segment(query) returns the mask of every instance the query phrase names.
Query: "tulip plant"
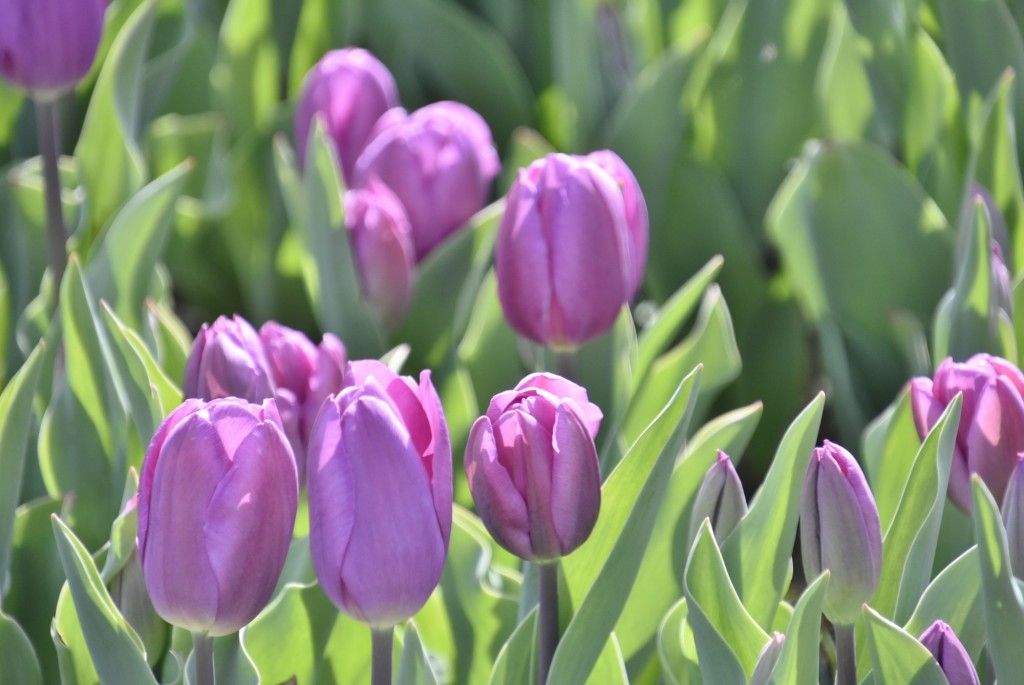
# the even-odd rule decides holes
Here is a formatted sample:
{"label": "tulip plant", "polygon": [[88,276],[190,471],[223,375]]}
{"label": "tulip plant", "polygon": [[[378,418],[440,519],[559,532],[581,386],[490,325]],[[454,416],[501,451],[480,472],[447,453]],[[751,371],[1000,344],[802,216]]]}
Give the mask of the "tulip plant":
{"label": "tulip plant", "polygon": [[994,684],[1022,682],[1024,656],[1024,180],[1020,170],[1024,10],[1015,0],[889,2],[710,0],[518,2],[514,0],[0,0],[0,534],[0,683],[91,685],[392,685]]}

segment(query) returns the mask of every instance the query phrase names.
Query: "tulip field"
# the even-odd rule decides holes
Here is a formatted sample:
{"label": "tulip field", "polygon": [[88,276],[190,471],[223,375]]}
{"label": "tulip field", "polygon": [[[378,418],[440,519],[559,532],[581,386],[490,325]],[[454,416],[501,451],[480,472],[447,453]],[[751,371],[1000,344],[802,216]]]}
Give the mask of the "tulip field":
{"label": "tulip field", "polygon": [[1011,685],[1024,683],[1024,135],[1024,0],[0,0],[0,685]]}

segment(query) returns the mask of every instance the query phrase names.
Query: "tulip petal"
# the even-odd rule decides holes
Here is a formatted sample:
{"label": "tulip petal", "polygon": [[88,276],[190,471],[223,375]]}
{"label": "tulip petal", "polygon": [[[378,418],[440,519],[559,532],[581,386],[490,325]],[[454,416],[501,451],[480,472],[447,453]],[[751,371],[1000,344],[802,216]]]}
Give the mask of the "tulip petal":
{"label": "tulip petal", "polygon": [[490,420],[486,417],[479,417],[473,425],[468,438],[465,456],[465,466],[470,488],[478,511],[487,529],[498,544],[522,558],[533,558],[529,534],[529,520],[526,503],[521,492],[517,489],[504,465],[500,462]]}
{"label": "tulip petal", "polygon": [[433,440],[424,457],[431,481],[434,504],[446,551],[449,543],[452,521],[453,496],[452,447],[441,401],[431,381],[431,374],[427,369],[421,372],[418,392],[428,419]]}
{"label": "tulip petal", "polygon": [[1007,482],[1016,463],[1017,454],[1024,449],[1024,402],[1011,382],[1003,377],[997,377],[985,385],[977,398],[974,419],[967,434],[966,443],[968,466],[972,473],[978,473],[991,491],[997,502],[1001,503]]}
{"label": "tulip petal", "polygon": [[527,388],[532,388],[546,392],[552,397],[553,404],[557,404],[563,400],[573,400],[577,413],[592,437],[596,437],[603,414],[599,407],[589,401],[589,397],[585,388],[571,381],[553,373],[542,372],[529,375],[516,385],[516,390],[523,390]]}
{"label": "tulip petal", "polygon": [[566,554],[575,549],[588,538],[598,518],[601,496],[601,478],[596,449],[588,429],[568,401],[558,406],[553,437],[553,457],[551,495],[551,510],[553,522],[561,547],[561,554]]}
{"label": "tulip petal", "polygon": [[936,399],[933,393],[933,384],[932,379],[925,377],[914,377],[910,383],[910,393],[912,414],[919,437],[923,440],[935,425],[945,408],[945,404]]}

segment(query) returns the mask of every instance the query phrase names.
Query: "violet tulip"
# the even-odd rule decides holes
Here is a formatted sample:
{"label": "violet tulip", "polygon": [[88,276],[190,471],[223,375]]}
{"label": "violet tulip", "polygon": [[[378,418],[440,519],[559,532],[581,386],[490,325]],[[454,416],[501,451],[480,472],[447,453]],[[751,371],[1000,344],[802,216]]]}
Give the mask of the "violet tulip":
{"label": "violet tulip", "polygon": [[910,383],[911,400],[914,419],[919,435],[923,439],[935,424],[946,407],[959,392],[963,398],[948,488],[948,495],[956,505],[968,514],[971,510],[970,474],[978,473],[998,503],[1002,502],[1005,490],[1019,453],[1024,450],[1024,375],[1012,362],[987,354],[976,354],[961,364],[948,358],[941,363],[932,378],[916,377]]}
{"label": "violet tulip", "polygon": [[622,308],[633,299],[642,280],[647,244],[646,213],[638,187],[625,165],[609,163],[607,156],[576,157],[553,153],[520,171],[508,194],[496,245],[495,262],[499,296],[507,321],[516,332],[536,342],[558,348],[573,348],[609,330]]}
{"label": "violet tulip", "polygon": [[873,597],[879,583],[882,557],[882,542],[880,524],[876,504],[861,469],[851,454],[840,446],[826,440],[822,446],[814,449],[801,494],[800,524],[801,528],[801,546],[805,578],[816,578],[826,569],[831,572],[831,579],[825,592],[824,613],[834,625],[848,625],[853,623],[861,611],[861,606]]}
{"label": "violet tulip", "polygon": [[919,641],[929,650],[940,666],[950,685],[980,685],[979,677],[968,653],[950,626],[941,620],[937,620],[920,636]]}
{"label": "violet tulip", "polygon": [[368,142],[374,127],[381,115],[398,105],[398,91],[393,77],[384,64],[363,48],[345,48],[328,52],[310,71],[305,78],[294,121],[296,145],[300,160],[304,160],[310,130],[317,115],[322,117],[327,134],[334,143],[345,181],[351,183],[357,158]]}
{"label": "violet tulip", "polygon": [[409,220],[416,262],[421,261],[448,236],[461,227],[486,204],[492,182],[500,170],[500,162],[486,122],[472,109],[460,103],[446,101],[430,104],[404,117],[399,110],[386,114],[379,123],[375,133],[355,164],[353,187],[365,188],[375,179],[387,186],[399,200]]}
{"label": "violet tulip", "polygon": [[345,219],[349,230],[363,294],[385,330],[393,330],[403,319],[410,304],[415,278],[415,258],[411,225],[400,201],[385,185],[372,179],[366,188],[347,191],[345,198]]}
{"label": "violet tulip", "polygon": [[715,462],[707,472],[695,498],[690,520],[689,539],[691,543],[695,539],[702,523],[705,518],[709,519],[716,539],[720,545],[748,511],[742,483],[728,455],[719,449]]}
{"label": "violet tulip", "polygon": [[38,97],[49,99],[78,83],[89,71],[95,58],[102,36],[107,0],[0,0],[0,74],[6,80]]}
{"label": "violet tulip", "polygon": [[601,409],[589,401],[585,388],[549,372],[526,376],[514,389],[494,396],[484,416],[478,418],[471,429],[465,454],[465,469],[478,513],[494,539],[504,548],[524,559],[538,561],[557,559],[573,551],[588,538],[596,522],[600,508],[601,480],[594,440],[602,417]]}
{"label": "violet tulip", "polygon": [[273,395],[287,436],[295,454],[300,481],[304,481],[304,471],[307,436],[303,423],[305,402],[307,398],[310,382],[318,361],[318,350],[304,333],[271,321],[263,324],[258,332],[272,381]]}
{"label": "violet tulip", "polygon": [[161,424],[148,448],[139,478],[137,547],[146,584],[156,612],[168,622],[191,631],[214,636],[235,632],[252,620],[269,601],[282,570],[292,536],[298,501],[298,484],[294,459],[272,400],[258,406],[233,398],[208,402],[192,399],[181,405]]}
{"label": "violet tulip", "polygon": [[231,319],[221,316],[212,325],[204,324],[195,339],[187,361],[183,388],[185,397],[209,400],[226,397],[235,397],[258,403],[273,396],[274,388],[272,374],[260,337],[252,326],[242,317],[236,315]]}
{"label": "violet tulip", "polygon": [[[332,334],[326,333],[317,349],[317,358],[314,370],[309,380],[309,386],[303,408],[303,432],[307,439],[307,443],[320,410],[327,398],[341,391],[347,363],[347,350],[339,338]],[[300,476],[305,479],[305,472]]]}
{"label": "violet tulip", "polygon": [[311,437],[307,475],[310,517],[310,547],[314,568],[325,593],[345,613],[377,630],[387,629],[412,616],[424,605],[440,579],[451,532],[453,487],[451,447],[443,411],[427,370],[422,373],[418,384],[408,377],[400,377],[378,361],[357,361],[348,364],[343,391],[324,402]]}

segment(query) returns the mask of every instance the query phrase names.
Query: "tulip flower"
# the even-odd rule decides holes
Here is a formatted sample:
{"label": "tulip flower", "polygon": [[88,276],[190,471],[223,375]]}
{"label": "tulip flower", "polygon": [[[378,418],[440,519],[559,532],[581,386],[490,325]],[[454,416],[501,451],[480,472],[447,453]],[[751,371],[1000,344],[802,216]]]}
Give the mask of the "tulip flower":
{"label": "tulip flower", "polygon": [[294,459],[272,400],[260,406],[232,398],[211,401],[187,400],[162,423],[148,448],[142,468],[137,505],[138,521],[137,547],[145,581],[156,612],[168,622],[199,634],[217,636],[235,632],[252,620],[269,601],[282,570],[293,531],[298,499],[298,485]]}
{"label": "tulip flower", "polygon": [[274,395],[273,377],[260,337],[250,324],[240,316],[236,315],[231,319],[219,317],[212,326],[204,324],[195,339],[187,361],[183,388],[185,397],[209,400],[226,397],[235,397],[258,403]]}
{"label": "tulip flower", "polygon": [[96,55],[102,35],[107,0],[0,0],[0,75],[14,85],[45,99],[51,99],[61,92],[74,86],[89,72]]}
{"label": "tulip flower", "polygon": [[1005,359],[985,354],[977,354],[961,364],[947,358],[940,364],[933,378],[918,377],[911,380],[910,389],[913,418],[922,440],[935,424],[942,412],[957,393],[962,393],[963,399],[947,494],[964,512],[971,512],[970,474],[978,473],[999,504],[1002,500],[1010,475],[1017,462],[1017,454],[1024,450],[1024,374],[1013,364]]}
{"label": "tulip flower", "polygon": [[259,337],[270,373],[273,389],[273,395],[286,433],[295,455],[300,481],[304,481],[304,472],[307,435],[303,422],[304,416],[304,405],[307,398],[310,382],[318,361],[318,350],[304,333],[272,321],[263,324],[259,331]]}
{"label": "tulip flower", "polygon": [[539,561],[555,559],[571,552],[587,539],[596,522],[600,506],[601,480],[594,441],[602,416],[601,410],[589,401],[585,388],[553,374],[541,373],[527,376],[513,390],[500,393],[492,399],[485,416],[478,418],[471,429],[465,455],[465,468],[477,510],[489,532],[501,546],[524,559]]}
{"label": "tulip flower", "polygon": [[950,685],[980,685],[980,681],[973,663],[964,647],[950,626],[938,619],[920,636],[919,641],[929,650],[936,660],[944,673]]}
{"label": "tulip flower", "polygon": [[689,539],[691,543],[695,539],[702,523],[705,518],[709,519],[715,536],[720,544],[732,531],[747,512],[747,505],[741,481],[729,457],[719,449],[715,462],[706,474],[695,498],[690,520]]}
{"label": "tulip flower", "polygon": [[785,635],[776,631],[762,649],[758,656],[756,664],[750,680],[750,685],[768,685],[771,681],[771,674],[781,654],[785,641]]}
{"label": "tulip flower", "polygon": [[451,449],[443,410],[427,371],[422,372],[418,384],[408,377],[400,377],[378,361],[349,362],[342,391],[325,401],[311,435],[307,478],[309,498],[311,553],[316,574],[325,593],[343,612],[380,632],[410,618],[424,605],[440,579],[447,552],[452,522],[452,492]]}
{"label": "tulip flower", "polygon": [[364,296],[376,314],[383,328],[391,331],[402,321],[410,303],[415,279],[415,259],[411,226],[402,205],[394,194],[378,181],[372,179],[367,188],[347,191],[345,198],[345,218],[351,237],[354,255]]}
{"label": "tulip flower", "polygon": [[[307,443],[320,410],[323,404],[329,396],[341,391],[347,363],[347,351],[341,340],[332,334],[326,333],[317,349],[317,358],[314,370],[309,379],[309,385],[303,407],[303,433],[307,438]],[[300,476],[305,479],[305,472]]]}
{"label": "tulip flower", "polygon": [[464,224],[486,204],[492,182],[500,170],[500,162],[486,122],[471,108],[457,102],[436,102],[405,116],[399,111],[393,111],[382,118],[375,133],[355,164],[353,187],[366,188],[375,179],[389,188],[403,206],[409,221],[416,262],[421,261],[441,242]]}
{"label": "tulip flower", "polygon": [[317,115],[323,120],[328,135],[335,145],[345,181],[351,183],[356,160],[366,145],[379,118],[390,109],[398,106],[398,91],[393,77],[386,67],[367,50],[358,47],[329,51],[309,72],[304,81],[294,120],[296,145],[300,160],[304,160],[309,132]]}
{"label": "tulip flower", "polygon": [[1008,548],[1012,569],[1015,576],[1024,579],[1024,453],[1020,453],[1010,477],[1002,505],[1001,512],[1007,536]]}
{"label": "tulip flower", "polygon": [[831,579],[825,593],[824,613],[833,624],[851,625],[859,614],[862,605],[872,598],[877,588],[881,572],[882,550],[881,530],[876,504],[862,472],[854,457],[842,447],[826,440],[822,447],[815,448],[805,479],[801,496],[801,548],[806,578],[815,578],[827,569],[831,572]]}
{"label": "tulip flower", "polygon": [[538,343],[558,348],[573,348],[609,330],[623,306],[632,300],[641,281],[647,246],[646,208],[641,211],[642,197],[625,165],[608,163],[609,155],[585,158],[553,153],[520,171],[508,194],[496,244],[495,261],[499,297],[508,323],[518,333]]}

